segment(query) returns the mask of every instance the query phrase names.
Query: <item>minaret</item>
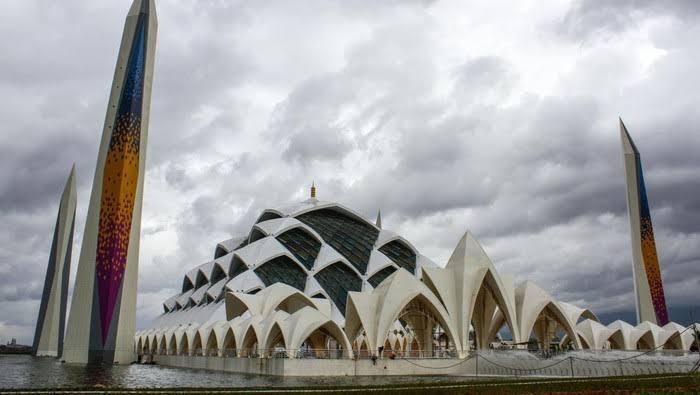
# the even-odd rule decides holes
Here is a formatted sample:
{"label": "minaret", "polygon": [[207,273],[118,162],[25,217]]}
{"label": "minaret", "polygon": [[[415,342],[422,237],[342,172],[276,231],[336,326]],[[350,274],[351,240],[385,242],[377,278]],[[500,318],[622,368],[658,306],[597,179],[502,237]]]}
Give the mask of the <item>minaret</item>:
{"label": "minaret", "polygon": [[116,66],[94,177],[65,341],[64,358],[66,362],[84,363],[88,362],[129,363],[135,359],[133,341],[135,329],[135,314],[143,186],[145,171],[146,152],[157,26],[154,0],[134,0],[127,16]]}
{"label": "minaret", "polygon": [[381,211],[382,210],[378,210],[377,216],[375,224],[379,229],[382,229]]}
{"label": "minaret", "polygon": [[630,222],[633,259],[633,267],[636,302],[637,322],[648,321],[662,326],[668,323],[668,317],[653,230],[642,170],[640,155],[624,124],[620,118],[620,129],[624,158],[625,171],[626,175],[628,213]]}
{"label": "minaret", "polygon": [[51,248],[37,323],[32,349],[32,354],[36,356],[45,356],[60,357],[62,353],[69,279],[77,197],[75,177],[75,165],[73,165],[61,196]]}
{"label": "minaret", "polygon": [[312,185],[310,191],[310,198],[312,199],[316,199],[316,190],[315,183],[316,182],[312,181]]}

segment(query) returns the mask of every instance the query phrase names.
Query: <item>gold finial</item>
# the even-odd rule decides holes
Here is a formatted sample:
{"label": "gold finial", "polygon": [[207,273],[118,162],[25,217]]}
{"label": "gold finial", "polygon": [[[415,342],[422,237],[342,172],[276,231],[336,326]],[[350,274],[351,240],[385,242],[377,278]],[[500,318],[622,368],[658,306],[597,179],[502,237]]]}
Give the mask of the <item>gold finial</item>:
{"label": "gold finial", "polygon": [[316,198],[316,189],[314,181],[312,181],[312,184],[310,192],[311,196],[311,198]]}

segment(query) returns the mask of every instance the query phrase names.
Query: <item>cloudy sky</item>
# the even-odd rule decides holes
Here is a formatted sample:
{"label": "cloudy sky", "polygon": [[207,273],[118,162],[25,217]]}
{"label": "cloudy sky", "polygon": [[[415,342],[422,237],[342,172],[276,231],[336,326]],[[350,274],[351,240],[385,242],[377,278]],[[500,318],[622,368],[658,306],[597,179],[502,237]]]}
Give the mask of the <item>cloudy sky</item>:
{"label": "cloudy sky", "polygon": [[[338,201],[372,219],[381,208],[384,226],[403,234],[424,253],[443,265],[465,229],[475,233],[502,272],[513,272],[517,282],[532,279],[563,300],[588,306],[601,315],[634,311],[629,233],[617,117],[623,117],[642,155],[668,303],[674,320],[687,320],[688,306],[697,306],[700,283],[700,134],[696,128],[700,121],[700,3],[693,1],[522,1],[303,1],[159,0],[159,26],[145,187],[139,281],[138,326],[143,327],[161,311],[162,300],[178,291],[185,271],[212,258],[216,242],[246,232],[262,209],[305,199],[312,179],[316,181],[320,199]],[[100,135],[123,24],[130,1],[5,0],[0,18],[0,219],[0,340],[32,341],[60,193],[73,161],[78,172],[78,204],[74,258],[78,257]]]}

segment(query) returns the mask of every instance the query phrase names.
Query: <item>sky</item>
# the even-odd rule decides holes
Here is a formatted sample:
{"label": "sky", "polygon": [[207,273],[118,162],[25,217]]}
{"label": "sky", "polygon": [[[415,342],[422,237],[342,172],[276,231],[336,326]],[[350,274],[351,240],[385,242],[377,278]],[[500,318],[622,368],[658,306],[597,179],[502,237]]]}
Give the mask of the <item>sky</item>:
{"label": "sky", "polygon": [[[623,118],[641,153],[668,305],[673,320],[688,321],[688,311],[697,306],[700,283],[700,132],[700,76],[700,3],[692,0],[554,1],[427,1],[321,0],[295,1],[157,0],[159,26],[147,154],[139,270],[137,328],[143,328],[162,311],[162,301],[179,291],[185,271],[212,259],[217,242],[246,233],[262,210],[304,200],[313,179],[321,200],[337,201],[372,219],[381,208],[383,227],[401,233],[426,255],[443,266],[465,230],[472,231],[501,272],[514,274],[516,283],[532,280],[561,300],[590,308],[596,313],[612,317],[634,312],[631,254],[618,116]],[[61,191],[74,161],[77,168],[78,201],[71,281],[75,276],[100,137],[123,24],[131,1],[5,0],[0,18],[0,219],[0,343],[14,338],[31,345]]]}

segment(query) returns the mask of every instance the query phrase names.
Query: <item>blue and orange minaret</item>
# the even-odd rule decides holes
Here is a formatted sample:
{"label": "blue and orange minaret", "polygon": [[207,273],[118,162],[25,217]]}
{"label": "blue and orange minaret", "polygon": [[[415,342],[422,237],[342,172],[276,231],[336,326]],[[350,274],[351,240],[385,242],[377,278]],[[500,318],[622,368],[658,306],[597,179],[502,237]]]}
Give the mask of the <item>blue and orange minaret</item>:
{"label": "blue and orange minaret", "polygon": [[64,361],[80,363],[91,362],[128,363],[134,360],[133,341],[135,330],[135,315],[141,216],[151,94],[157,26],[154,0],[134,0],[126,19],[106,116],[89,205],[64,347]]}
{"label": "blue and orange minaret", "polygon": [[630,222],[633,262],[633,267],[637,317],[638,323],[648,321],[662,326],[668,323],[669,321],[653,229],[642,169],[640,154],[621,119],[619,120],[626,176],[628,213]]}

